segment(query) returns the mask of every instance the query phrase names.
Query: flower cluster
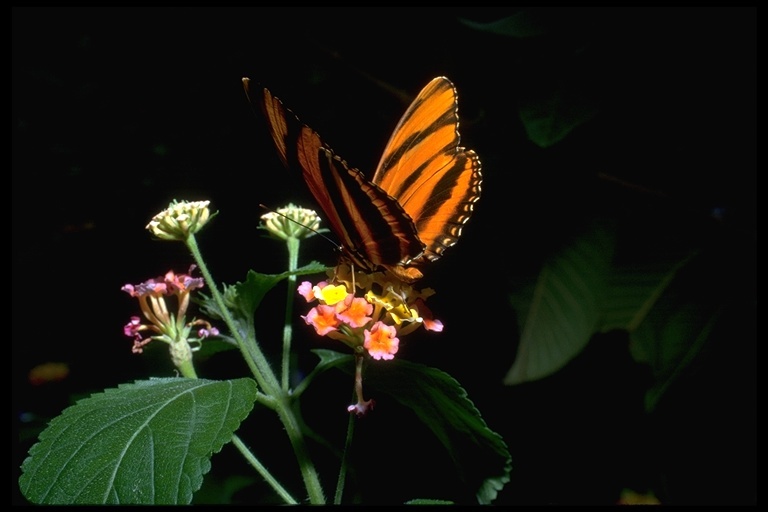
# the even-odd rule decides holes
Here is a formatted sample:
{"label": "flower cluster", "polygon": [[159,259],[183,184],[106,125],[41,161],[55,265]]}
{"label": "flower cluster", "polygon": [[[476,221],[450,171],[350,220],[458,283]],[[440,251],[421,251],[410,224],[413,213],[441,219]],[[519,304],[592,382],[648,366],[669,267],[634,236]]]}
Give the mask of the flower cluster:
{"label": "flower cluster", "polygon": [[[170,271],[163,276],[136,285],[126,284],[122,290],[139,299],[140,307],[144,318],[150,322],[146,325],[139,316],[133,316],[124,329],[124,334],[134,339],[133,353],[141,353],[144,346],[154,339],[165,342],[182,351],[177,355],[182,358],[191,357],[182,346],[188,347],[190,343],[198,343],[206,337],[218,335],[218,330],[205,320],[195,319],[189,322],[185,321],[192,291],[203,287],[205,281],[201,278],[195,278],[188,274],[177,274]],[[172,313],[166,298],[174,295],[177,300],[176,314]],[[193,328],[197,328],[196,337],[189,337]],[[143,337],[143,333],[152,333],[147,338]],[[194,269],[194,265],[189,270],[190,275]],[[182,344],[176,342],[186,342]]]}
{"label": "flower cluster", "polygon": [[354,276],[354,285],[364,291],[360,297],[355,295],[351,275],[341,275],[344,267],[340,267],[336,269],[335,281],[339,284],[334,284],[324,281],[314,285],[307,281],[301,283],[297,291],[309,302],[317,301],[318,305],[312,308],[303,318],[308,325],[312,325],[318,334],[343,342],[358,352],[362,346],[374,359],[393,359],[399,348],[399,337],[408,334],[423,325],[426,329],[439,332],[443,329],[442,323],[432,318],[431,313],[423,301],[434,293],[433,289],[415,290],[412,286],[392,278],[389,274],[381,272],[370,274],[359,272]]}
{"label": "flower cluster", "polygon": [[[303,318],[307,324],[313,326],[318,334],[340,341],[352,348],[357,357],[358,367],[356,381],[358,392],[358,404],[349,407],[349,411],[362,416],[374,403],[362,399],[361,376],[362,354],[366,351],[375,360],[392,360],[398,351],[401,337],[422,326],[428,330],[439,332],[444,328],[442,322],[433,318],[424,301],[435,292],[431,289],[417,290],[388,273],[380,272],[369,274],[358,272],[353,275],[341,266],[328,274],[333,278],[333,282],[322,281],[314,285],[308,281],[302,282],[297,291],[309,302],[318,301]],[[362,290],[361,296],[355,295],[356,287]]]}
{"label": "flower cluster", "polygon": [[180,202],[174,201],[164,210],[153,217],[146,227],[155,236],[164,240],[178,240],[183,241],[200,230],[208,221],[211,217],[209,206],[210,201],[184,201]]}
{"label": "flower cluster", "polygon": [[263,228],[279,239],[285,240],[289,238],[294,238],[299,240],[308,238],[319,232],[320,226],[320,218],[314,210],[299,207],[289,203],[286,207],[279,208],[275,211],[264,214],[260,217],[264,223]]}

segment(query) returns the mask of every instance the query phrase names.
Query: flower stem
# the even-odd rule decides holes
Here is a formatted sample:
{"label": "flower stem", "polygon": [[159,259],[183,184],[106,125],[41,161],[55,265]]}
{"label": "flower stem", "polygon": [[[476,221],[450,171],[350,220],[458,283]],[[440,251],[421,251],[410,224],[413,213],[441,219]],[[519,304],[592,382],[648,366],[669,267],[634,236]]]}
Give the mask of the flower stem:
{"label": "flower stem", "polygon": [[268,395],[277,396],[280,389],[276,378],[266,358],[256,343],[246,343],[225,303],[216,283],[210,273],[200,252],[194,235],[189,235],[185,241],[201,272],[222,315],[223,319],[237,343],[246,362],[259,385]]}
{"label": "flower stem", "polygon": [[343,492],[345,484],[346,471],[348,463],[350,450],[355,426],[355,417],[353,414],[349,414],[349,418],[346,438],[337,483],[334,499],[334,505],[340,505],[342,501]]}
{"label": "flower stem", "polygon": [[294,505],[298,503],[280,484],[252,453],[245,445],[241,439],[237,435],[233,435],[232,441],[234,445],[242,454],[245,458],[277,493],[287,504]]}
{"label": "flower stem", "polygon": [[298,421],[287,398],[280,401],[281,406],[277,407],[277,412],[284,426],[297,458],[307,492],[309,497],[310,503],[314,505],[325,504],[326,502],[325,498],[316,469],[310,459]]}
{"label": "flower stem", "polygon": [[225,303],[216,283],[205,264],[194,237],[191,233],[186,240],[187,245],[211,291],[212,296],[218,307],[223,319],[237,343],[245,360],[258,383],[265,393],[275,399],[275,409],[284,426],[295,453],[309,498],[311,504],[325,504],[325,499],[317,472],[309,456],[303,436],[294,412],[291,407],[289,394],[283,391],[269,363],[254,339],[251,344],[246,342]]}
{"label": "flower stem", "polygon": [[[196,379],[198,378],[192,360],[187,360],[176,365],[177,368],[182,376],[186,378]],[[177,341],[176,343],[187,343],[187,340]]]}
{"label": "flower stem", "polygon": [[[282,373],[281,385],[284,392],[288,392],[290,388],[290,367],[292,328],[293,307],[296,278],[295,274],[290,274],[287,279],[287,286],[288,292],[286,298],[285,315],[285,319],[283,331]],[[288,249],[288,269],[290,272],[295,271],[298,266],[298,257],[300,244],[300,240],[294,237],[287,237],[286,242]]]}

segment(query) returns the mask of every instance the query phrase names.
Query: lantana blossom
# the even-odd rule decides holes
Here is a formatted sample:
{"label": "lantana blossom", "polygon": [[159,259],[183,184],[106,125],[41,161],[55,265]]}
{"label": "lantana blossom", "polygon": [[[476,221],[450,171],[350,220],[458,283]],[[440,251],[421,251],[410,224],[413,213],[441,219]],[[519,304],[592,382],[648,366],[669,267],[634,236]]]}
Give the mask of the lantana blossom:
{"label": "lantana blossom", "polygon": [[302,316],[306,323],[314,326],[317,333],[323,336],[334,330],[341,324],[341,320],[336,316],[336,308],[329,305],[322,304],[311,309],[306,316]]}
{"label": "lantana blossom", "polygon": [[[163,276],[151,279],[136,285],[126,284],[121,289],[139,300],[140,309],[147,323],[142,323],[142,317],[132,316],[123,329],[124,334],[134,339],[133,353],[143,353],[143,347],[153,340],[163,341],[170,345],[175,364],[191,357],[190,343],[199,343],[206,337],[219,335],[218,329],[205,320],[197,319],[187,322],[186,315],[190,300],[191,292],[204,286],[204,279],[190,276],[195,267],[193,264],[188,274],[176,274],[171,270]],[[172,296],[176,297],[176,312],[172,312],[173,304],[169,305],[167,298]],[[194,337],[192,333],[193,329],[196,329]]]}
{"label": "lantana blossom", "polygon": [[145,228],[159,239],[184,241],[191,235],[196,234],[215,214],[211,214],[209,207],[210,201],[178,201],[174,200],[167,208],[153,217]]}
{"label": "lantana blossom", "polygon": [[284,240],[291,238],[300,240],[308,238],[322,231],[320,228],[320,218],[314,210],[302,208],[292,204],[267,213],[261,216],[263,222],[260,228],[267,230],[270,234],[277,238]]}
{"label": "lantana blossom", "polygon": [[335,307],[338,319],[353,328],[363,327],[369,324],[371,320],[370,316],[373,311],[373,305],[363,298],[357,297],[350,293],[346,295],[343,301],[337,302]]}
{"label": "lantana blossom", "polygon": [[[371,273],[358,272],[353,275],[344,265],[328,273],[329,280],[323,280],[314,285],[307,280],[298,285],[298,292],[309,303],[318,302],[302,319],[319,334],[343,342],[353,350],[359,363],[358,371],[362,371],[362,356],[365,352],[372,358],[378,360],[392,360],[398,351],[401,337],[408,334],[421,326],[428,330],[439,332],[444,328],[442,322],[433,318],[431,311],[425,306],[425,300],[435,292],[431,289],[418,290],[396,278],[392,274],[383,272]],[[373,402],[363,400],[361,379],[356,379],[358,403],[348,409],[361,416],[373,407]]]}
{"label": "lantana blossom", "polygon": [[[418,290],[384,272],[370,273],[357,272],[354,277],[342,266],[328,274],[337,284],[324,280],[315,285],[306,280],[298,286],[298,292],[309,302],[319,302],[303,318],[308,325],[312,325],[321,336],[334,332],[333,338],[339,339],[355,350],[365,348],[366,332],[385,333],[392,339],[409,333],[422,326],[428,330],[439,332],[443,329],[443,323],[432,318],[432,314],[425,304],[425,300],[435,292],[431,289]],[[382,327],[373,328],[379,322],[388,328],[382,331]],[[362,289],[362,297],[354,294],[357,288]],[[383,359],[380,347],[375,352]],[[389,355],[394,355],[397,349],[393,348]]]}
{"label": "lantana blossom", "polygon": [[364,330],[365,340],[364,347],[374,359],[381,359],[388,360],[393,358],[399,347],[399,339],[395,336],[398,330],[393,326],[389,326],[380,321],[374,324],[370,330]]}

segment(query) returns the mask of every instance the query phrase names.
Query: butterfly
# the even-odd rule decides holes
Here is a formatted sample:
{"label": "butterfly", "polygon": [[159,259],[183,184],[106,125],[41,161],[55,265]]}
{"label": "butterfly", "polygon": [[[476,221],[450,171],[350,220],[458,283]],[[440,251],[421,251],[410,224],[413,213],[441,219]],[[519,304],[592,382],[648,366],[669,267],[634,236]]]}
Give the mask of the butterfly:
{"label": "butterfly", "polygon": [[411,283],[421,278],[424,265],[441,257],[446,249],[456,243],[480,196],[482,178],[480,160],[474,151],[460,147],[457,93],[451,81],[443,76],[430,81],[415,98],[398,123],[386,146],[371,180],[336,155],[314,130],[303,123],[266,88],[251,91],[250,79],[242,78],[248,100],[263,112],[279,155],[286,167],[299,172],[324,213],[332,231],[340,240],[343,260],[365,271],[388,270],[404,282]]}

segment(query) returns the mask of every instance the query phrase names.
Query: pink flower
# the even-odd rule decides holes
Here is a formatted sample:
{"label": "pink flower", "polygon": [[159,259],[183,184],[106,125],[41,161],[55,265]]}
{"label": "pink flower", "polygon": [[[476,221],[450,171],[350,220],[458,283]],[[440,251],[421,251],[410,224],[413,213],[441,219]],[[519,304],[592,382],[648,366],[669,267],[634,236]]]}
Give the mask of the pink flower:
{"label": "pink flower", "polygon": [[310,310],[306,316],[301,316],[309,326],[311,324],[319,335],[325,335],[332,331],[335,331],[341,322],[336,316],[335,307],[324,305],[318,305]]}
{"label": "pink flower", "polygon": [[396,336],[398,330],[393,326],[389,326],[380,321],[375,323],[370,331],[366,329],[364,332],[365,339],[364,346],[372,357],[377,360],[383,359],[390,360],[394,358],[394,354],[397,353],[399,346],[399,340]]}
{"label": "pink flower", "polygon": [[[312,283],[308,281],[303,281],[298,288],[298,292],[308,303],[316,299],[314,294],[313,287]],[[324,282],[317,285],[320,286],[324,285]]]}
{"label": "pink flower", "polygon": [[423,322],[425,329],[437,332],[442,332],[443,328],[443,323],[439,320],[433,318],[431,310],[426,306],[423,299],[420,298],[415,301],[415,303],[422,317]]}
{"label": "pink flower", "polygon": [[372,399],[366,401],[362,401],[352,405],[348,406],[347,411],[354,414],[359,417],[366,415],[369,411],[373,410],[376,402]]}
{"label": "pink flower", "polygon": [[[186,325],[185,317],[190,301],[191,292],[204,286],[204,278],[196,278],[188,274],[176,274],[171,270],[163,276],[151,279],[136,285],[126,284],[121,289],[139,300],[141,311],[148,323],[143,324],[139,316],[132,316],[128,324],[124,325],[124,334],[134,339],[133,353],[141,353],[144,346],[154,339],[170,343],[182,340],[186,342],[195,340],[189,337],[191,326],[201,326],[198,332],[199,339],[218,335],[218,330],[205,320],[194,320]],[[190,273],[195,269],[194,265],[189,268]],[[173,300],[168,298],[175,297],[175,305]],[[144,338],[144,333],[149,336]]]}
{"label": "pink flower", "polygon": [[350,293],[345,300],[336,304],[336,309],[337,317],[343,322],[354,328],[363,327],[373,319],[369,316],[373,311],[373,306],[363,298],[356,298]]}

